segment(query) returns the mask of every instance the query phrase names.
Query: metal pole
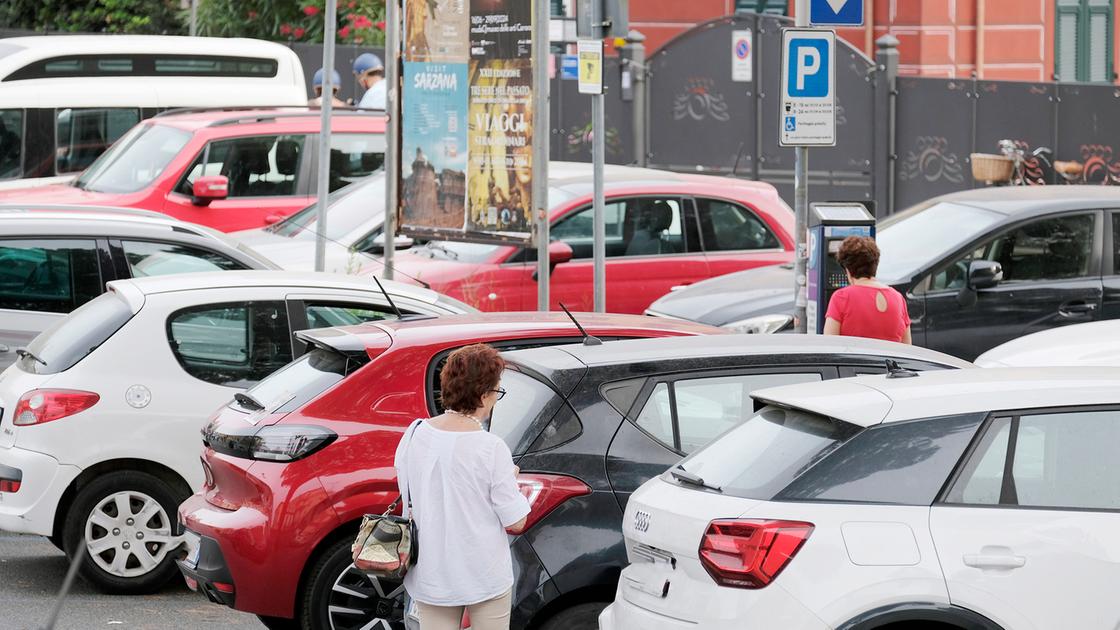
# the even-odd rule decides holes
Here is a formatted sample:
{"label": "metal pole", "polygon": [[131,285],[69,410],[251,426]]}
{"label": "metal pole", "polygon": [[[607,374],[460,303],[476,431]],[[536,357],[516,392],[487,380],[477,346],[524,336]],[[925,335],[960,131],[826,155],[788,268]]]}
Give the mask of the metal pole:
{"label": "metal pole", "polygon": [[605,261],[605,207],[604,184],[605,142],[605,104],[603,94],[592,94],[592,144],[593,178],[593,296],[594,312],[606,312]]}
{"label": "metal pole", "polygon": [[329,181],[331,128],[330,119],[334,93],[333,75],[337,13],[337,0],[327,0],[324,20],[323,55],[323,85],[321,102],[321,120],[320,124],[317,191],[318,195],[317,206],[315,265],[315,271],[323,271],[325,266],[325,251],[328,216]]}
{"label": "metal pole", "polygon": [[388,0],[386,4],[386,79],[387,83],[386,112],[388,119],[386,129],[386,153],[384,165],[385,176],[384,243],[382,277],[391,280],[394,276],[395,239],[397,228],[397,213],[399,205],[400,131],[399,126],[401,118],[399,96],[400,52],[400,9],[399,0]]}
{"label": "metal pole", "polygon": [[646,38],[643,34],[637,31],[630,31],[627,38],[629,42],[633,96],[632,106],[633,116],[632,122],[634,139],[635,161],[637,166],[644,167],[648,165],[648,151],[647,147],[648,127],[648,121],[646,104],[647,74],[645,48],[644,42]]}
{"label": "metal pole", "polygon": [[193,37],[197,35],[197,26],[198,0],[191,0],[190,10],[190,14],[189,35]]}
{"label": "metal pole", "polygon": [[[803,334],[807,332],[807,231],[808,209],[808,148],[795,146],[794,185],[795,235],[795,256],[794,261],[795,291],[795,332]],[[795,27],[809,27],[809,0],[796,0],[795,13]]]}
{"label": "metal pole", "polygon": [[535,210],[538,268],[538,310],[547,311],[550,307],[550,296],[549,292],[550,272],[548,249],[550,240],[549,205],[547,196],[548,186],[548,167],[550,156],[550,126],[548,60],[550,54],[548,28],[550,16],[548,1],[544,0],[532,0],[534,13],[532,53],[533,59],[533,89],[532,180],[532,206]]}

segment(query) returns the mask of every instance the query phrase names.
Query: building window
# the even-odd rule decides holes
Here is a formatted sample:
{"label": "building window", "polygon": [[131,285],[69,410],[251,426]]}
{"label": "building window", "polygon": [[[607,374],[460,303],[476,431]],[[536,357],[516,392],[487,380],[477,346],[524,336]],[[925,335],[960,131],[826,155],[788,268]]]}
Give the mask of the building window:
{"label": "building window", "polygon": [[737,11],[744,11],[753,12],[761,14],[767,14],[788,15],[788,5],[786,0],[736,0],[735,7]]}
{"label": "building window", "polygon": [[1057,0],[1055,38],[1055,72],[1060,81],[1097,82],[1113,82],[1113,9],[1111,0]]}

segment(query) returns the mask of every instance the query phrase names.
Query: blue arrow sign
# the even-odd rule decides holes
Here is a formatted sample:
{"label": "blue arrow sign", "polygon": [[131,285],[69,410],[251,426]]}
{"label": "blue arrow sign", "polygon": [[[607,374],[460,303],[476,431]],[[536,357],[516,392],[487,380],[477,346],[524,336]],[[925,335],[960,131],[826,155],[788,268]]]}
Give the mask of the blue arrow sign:
{"label": "blue arrow sign", "polygon": [[812,26],[861,26],[864,21],[864,0],[811,0],[809,21]]}

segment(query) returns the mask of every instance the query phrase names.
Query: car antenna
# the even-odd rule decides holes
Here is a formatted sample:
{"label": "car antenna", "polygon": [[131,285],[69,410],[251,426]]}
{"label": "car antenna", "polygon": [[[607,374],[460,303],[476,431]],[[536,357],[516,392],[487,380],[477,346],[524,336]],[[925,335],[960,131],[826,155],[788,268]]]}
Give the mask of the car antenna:
{"label": "car antenna", "polygon": [[583,345],[588,346],[595,346],[602,345],[602,340],[594,336],[589,335],[579,322],[565,306],[563,303],[559,303],[560,307],[571,320],[583,336]]}
{"label": "car antenna", "polygon": [[895,360],[890,359],[886,359],[887,379],[904,378],[910,378],[919,376],[918,372],[901,367]]}
{"label": "car antenna", "polygon": [[735,177],[737,174],[737,169],[741,159],[743,151],[745,147],[745,143],[741,142],[737,151],[735,161],[731,170],[728,176]]}
{"label": "car antenna", "polygon": [[385,298],[387,299],[389,305],[393,310],[398,319],[398,320],[403,319],[403,315],[390,296],[376,275],[373,275],[372,277]]}

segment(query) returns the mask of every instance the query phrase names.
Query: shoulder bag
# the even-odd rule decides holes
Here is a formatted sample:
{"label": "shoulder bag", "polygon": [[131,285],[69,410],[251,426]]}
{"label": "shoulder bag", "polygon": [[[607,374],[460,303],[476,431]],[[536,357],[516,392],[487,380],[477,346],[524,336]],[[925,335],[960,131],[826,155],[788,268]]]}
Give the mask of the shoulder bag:
{"label": "shoulder bag", "polygon": [[[368,514],[364,515],[358,535],[352,547],[352,558],[356,568],[374,577],[401,580],[418,558],[418,544],[416,528],[412,518],[412,503],[406,475],[405,484],[405,494],[399,496],[382,515]],[[411,446],[412,438],[421,421],[417,420],[414,424],[408,436],[409,441],[405,448],[405,461],[407,465],[407,453]],[[406,499],[406,507],[401,516],[392,514],[401,503],[402,499]]]}

